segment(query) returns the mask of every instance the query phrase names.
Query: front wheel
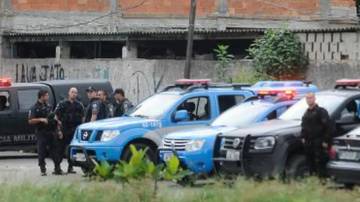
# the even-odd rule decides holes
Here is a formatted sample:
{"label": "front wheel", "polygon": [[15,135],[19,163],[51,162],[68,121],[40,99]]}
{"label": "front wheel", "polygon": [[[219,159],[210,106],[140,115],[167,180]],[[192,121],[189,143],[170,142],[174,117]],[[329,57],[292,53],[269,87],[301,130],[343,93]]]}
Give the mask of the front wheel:
{"label": "front wheel", "polygon": [[309,176],[310,172],[309,166],[307,165],[307,161],[305,156],[303,155],[293,155],[289,160],[286,166],[286,172],[285,170],[286,176],[287,178],[294,179],[305,178],[303,177]]}
{"label": "front wheel", "polygon": [[[146,153],[146,157],[151,161],[155,163],[157,162],[156,149],[154,152],[154,149],[147,145],[143,143],[135,143],[133,144],[137,150],[146,150],[144,149],[148,148]],[[130,149],[130,145],[128,145],[124,151],[124,152],[121,159],[126,162],[130,161],[132,154]]]}

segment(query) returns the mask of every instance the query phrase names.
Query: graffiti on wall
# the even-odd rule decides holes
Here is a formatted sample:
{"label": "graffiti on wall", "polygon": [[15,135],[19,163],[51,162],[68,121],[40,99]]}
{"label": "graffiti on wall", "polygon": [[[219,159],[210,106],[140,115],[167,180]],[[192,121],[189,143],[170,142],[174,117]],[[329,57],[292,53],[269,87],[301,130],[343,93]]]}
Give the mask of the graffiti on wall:
{"label": "graffiti on wall", "polygon": [[16,82],[34,82],[38,81],[55,80],[64,80],[65,78],[65,71],[61,64],[45,65],[36,65],[20,64],[16,64],[16,73],[15,78]]}

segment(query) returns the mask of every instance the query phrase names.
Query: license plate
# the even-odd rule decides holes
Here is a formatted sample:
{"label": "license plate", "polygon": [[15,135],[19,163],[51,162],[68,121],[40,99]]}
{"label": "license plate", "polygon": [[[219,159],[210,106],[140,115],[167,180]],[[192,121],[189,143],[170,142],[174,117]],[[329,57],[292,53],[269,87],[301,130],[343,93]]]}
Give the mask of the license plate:
{"label": "license plate", "polygon": [[232,150],[228,150],[226,153],[226,158],[227,160],[236,161],[240,160],[240,152],[238,151]]}
{"label": "license plate", "polygon": [[339,158],[345,160],[358,160],[359,158],[359,156],[357,152],[349,151],[343,151],[339,153]]}
{"label": "license plate", "polygon": [[173,152],[165,152],[167,153],[163,153],[163,159],[164,161],[168,161],[174,156]]}
{"label": "license plate", "polygon": [[76,161],[81,162],[85,162],[86,161],[86,157],[84,153],[75,153],[77,154],[73,155],[73,157],[75,160]]}

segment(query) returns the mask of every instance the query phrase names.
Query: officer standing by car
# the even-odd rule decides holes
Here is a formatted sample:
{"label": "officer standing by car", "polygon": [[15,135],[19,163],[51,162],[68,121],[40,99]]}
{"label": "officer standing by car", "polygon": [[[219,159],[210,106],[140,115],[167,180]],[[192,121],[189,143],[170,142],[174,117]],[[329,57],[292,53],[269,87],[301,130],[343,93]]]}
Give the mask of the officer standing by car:
{"label": "officer standing by car", "polygon": [[85,118],[84,122],[92,122],[100,119],[103,117],[101,117],[102,115],[100,110],[101,106],[101,102],[98,97],[97,90],[91,86],[86,90],[89,101],[89,103],[85,111]]}
{"label": "officer standing by car", "polygon": [[104,90],[99,90],[98,92],[98,96],[101,103],[100,108],[100,112],[101,112],[105,111],[105,115],[101,115],[102,118],[110,118],[114,116],[113,107],[113,105],[109,102],[108,97],[108,93]]}
{"label": "officer standing by car", "polygon": [[119,117],[123,115],[129,111],[133,106],[133,105],[125,96],[124,90],[120,88],[116,88],[114,92],[114,117]]}
{"label": "officer standing by car", "polygon": [[301,131],[302,141],[304,145],[307,160],[311,175],[316,174],[321,178],[326,178],[326,164],[328,160],[328,155],[327,151],[330,146],[332,141],[333,125],[331,120],[326,109],[319,107],[316,103],[316,98],[314,93],[310,93],[306,95],[306,101],[308,105],[308,108],[303,116],[301,125],[302,129]]}
{"label": "officer standing by car", "polygon": [[61,160],[61,156],[58,155],[61,148],[60,141],[63,137],[59,127],[58,121],[55,118],[55,114],[51,113],[52,107],[48,102],[49,98],[49,93],[45,90],[40,90],[38,93],[38,99],[36,103],[31,108],[29,112],[28,119],[28,124],[35,126],[35,130],[37,139],[38,163],[42,176],[46,176],[46,166],[45,159],[47,155],[49,148],[55,167],[53,174],[57,175],[61,175],[62,171],[60,165]]}
{"label": "officer standing by car", "polygon": [[84,115],[84,109],[83,104],[77,100],[78,91],[75,87],[71,87],[68,92],[68,98],[60,102],[55,109],[55,113],[58,119],[62,124],[62,132],[64,136],[63,144],[63,148],[60,155],[66,154],[68,161],[68,166],[67,173],[77,173],[73,169],[69,156],[68,147],[72,140],[76,129],[83,121]]}

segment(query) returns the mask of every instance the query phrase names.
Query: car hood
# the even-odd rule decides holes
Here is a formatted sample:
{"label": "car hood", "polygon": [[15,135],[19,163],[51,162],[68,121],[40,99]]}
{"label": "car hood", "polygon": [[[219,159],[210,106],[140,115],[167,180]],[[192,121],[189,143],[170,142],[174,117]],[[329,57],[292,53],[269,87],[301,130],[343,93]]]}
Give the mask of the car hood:
{"label": "car hood", "polygon": [[226,133],[237,129],[235,127],[221,126],[204,126],[202,127],[201,127],[189,129],[179,131],[168,134],[165,138],[178,139],[187,139],[202,138],[212,137],[215,136],[220,133]]}
{"label": "car hood", "polygon": [[149,119],[137,117],[116,117],[118,118],[113,118],[101,120],[93,122],[86,123],[79,126],[79,129],[94,129],[98,130],[115,129],[120,129],[137,128],[141,127],[142,128],[160,128],[162,123],[158,120],[154,119]]}
{"label": "car hood", "polygon": [[251,126],[231,131],[225,134],[222,135],[227,136],[245,136],[249,135],[254,136],[261,136],[272,135],[287,134],[291,133],[292,134],[296,134],[300,133],[301,129],[301,121],[295,120],[269,120],[271,121],[267,121],[251,125]]}

